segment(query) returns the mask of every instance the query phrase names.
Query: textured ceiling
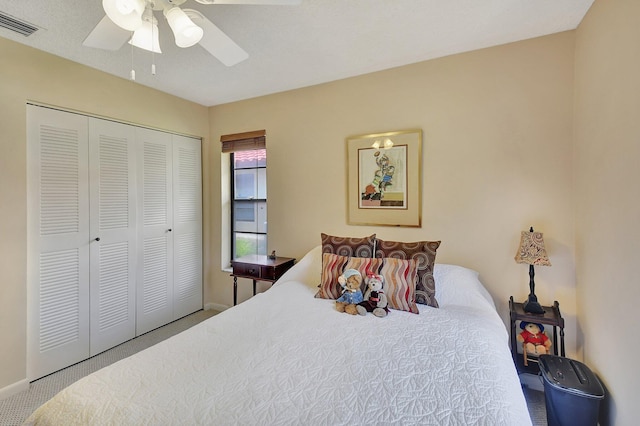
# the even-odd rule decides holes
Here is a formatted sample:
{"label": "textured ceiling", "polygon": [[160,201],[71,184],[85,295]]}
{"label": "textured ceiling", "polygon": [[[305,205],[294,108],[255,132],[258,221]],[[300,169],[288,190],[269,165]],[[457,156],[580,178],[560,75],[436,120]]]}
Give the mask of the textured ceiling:
{"label": "textured ceiling", "polygon": [[198,45],[184,50],[175,46],[171,31],[163,17],[157,12],[162,54],[155,54],[156,76],[151,75],[151,53],[126,45],[116,52],[83,47],[82,42],[104,15],[100,0],[0,0],[0,11],[42,28],[28,38],[0,27],[0,36],[28,45],[123,78],[128,78],[132,65],[136,72],[136,82],[206,106],[216,105],[322,83],[449,55],[573,29],[577,27],[594,0],[303,0],[299,6],[205,5],[189,0],[182,7],[199,10],[249,53],[249,59],[232,67],[226,67]]}

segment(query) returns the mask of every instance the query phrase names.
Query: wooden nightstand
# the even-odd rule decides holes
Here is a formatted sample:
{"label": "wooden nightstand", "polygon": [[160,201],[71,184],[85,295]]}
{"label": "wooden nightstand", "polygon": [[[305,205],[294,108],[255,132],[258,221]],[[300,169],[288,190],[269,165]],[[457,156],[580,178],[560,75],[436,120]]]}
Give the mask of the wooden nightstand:
{"label": "wooden nightstand", "polygon": [[[555,355],[558,355],[558,342],[560,345],[560,355],[565,357],[564,326],[564,320],[561,315],[559,307],[559,303],[555,301],[553,306],[543,306],[545,314],[534,314],[523,311],[523,303],[514,302],[512,295],[509,300],[510,316],[510,335],[512,356],[517,369],[518,373],[526,373],[537,374],[540,372],[536,356],[528,356],[528,365],[525,365],[523,354],[518,353],[518,347],[520,344],[516,339],[518,332],[516,325],[517,322],[522,321],[537,323],[544,325],[549,325],[553,327],[552,338],[552,350]],[[558,340],[558,328],[560,333],[560,340]]]}
{"label": "wooden nightstand", "polygon": [[252,279],[253,283],[253,295],[256,295],[256,281],[265,281],[273,283],[279,279],[285,272],[293,266],[295,262],[295,258],[279,257],[272,259],[265,255],[247,255],[231,261],[233,272],[231,275],[234,279],[234,307],[237,303],[237,278],[243,278]]}

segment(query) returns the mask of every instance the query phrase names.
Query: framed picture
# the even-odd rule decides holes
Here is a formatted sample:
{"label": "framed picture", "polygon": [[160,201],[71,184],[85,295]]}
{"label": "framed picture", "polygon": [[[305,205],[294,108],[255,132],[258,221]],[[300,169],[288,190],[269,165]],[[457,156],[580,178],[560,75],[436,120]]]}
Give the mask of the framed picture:
{"label": "framed picture", "polygon": [[422,134],[421,130],[406,130],[347,137],[348,203],[348,224],[377,225],[415,227],[421,227],[421,192]]}

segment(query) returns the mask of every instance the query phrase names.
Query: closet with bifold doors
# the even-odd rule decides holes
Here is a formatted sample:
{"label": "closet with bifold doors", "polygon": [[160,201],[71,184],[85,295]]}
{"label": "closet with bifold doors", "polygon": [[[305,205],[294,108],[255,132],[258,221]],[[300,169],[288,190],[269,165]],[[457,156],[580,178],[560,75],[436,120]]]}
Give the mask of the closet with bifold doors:
{"label": "closet with bifold doors", "polygon": [[27,272],[28,320],[27,377],[33,380],[90,357],[128,340],[202,308],[202,210],[201,143],[198,139],[35,105],[27,105],[28,264]]}

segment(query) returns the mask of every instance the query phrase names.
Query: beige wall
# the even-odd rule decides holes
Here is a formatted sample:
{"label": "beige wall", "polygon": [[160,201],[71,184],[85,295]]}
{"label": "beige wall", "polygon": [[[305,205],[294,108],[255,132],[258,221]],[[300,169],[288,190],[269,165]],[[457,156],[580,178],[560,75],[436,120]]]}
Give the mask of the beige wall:
{"label": "beige wall", "polygon": [[[0,63],[0,236],[0,267],[2,279],[0,286],[0,391],[25,379],[26,375],[26,147],[26,101],[34,101],[152,127],[204,138],[204,154],[208,155],[209,120],[207,108],[77,64],[5,39],[0,38],[0,50],[3,59]],[[205,167],[205,215],[208,214],[208,171]],[[208,236],[209,224],[205,221],[205,235]]]}
{"label": "beige wall", "polygon": [[[574,31],[454,56],[335,82],[210,108],[212,148],[211,167],[213,205],[220,196],[220,155],[219,135],[266,128],[268,152],[269,248],[298,258],[319,242],[321,232],[337,235],[363,236],[376,232],[382,239],[416,240],[423,239],[442,240],[437,261],[460,264],[478,270],[506,322],[510,294],[523,301],[528,293],[528,268],[513,261],[521,232],[531,225],[544,233],[553,266],[536,268],[537,295],[548,305],[557,299],[567,320],[567,342],[570,356],[575,351],[575,297],[572,174],[572,128]],[[413,128],[420,128],[424,131],[423,154],[423,224],[420,229],[346,225],[346,136]],[[232,285],[228,273],[221,272],[219,235],[215,235],[212,250],[212,302],[228,305],[232,303]],[[213,227],[222,227],[219,207],[211,209]],[[240,301],[250,296],[251,285],[245,281],[240,288]]]}
{"label": "beige wall", "polygon": [[588,365],[599,374],[611,395],[603,413],[602,424],[635,425],[640,417],[637,388],[640,378],[636,355],[640,352],[640,340],[636,338],[637,315],[640,287],[636,268],[640,251],[640,197],[638,188],[640,183],[640,69],[640,3],[636,0],[601,1],[597,0],[577,30],[576,52],[575,117],[575,162],[577,304],[579,317],[579,349]]}

